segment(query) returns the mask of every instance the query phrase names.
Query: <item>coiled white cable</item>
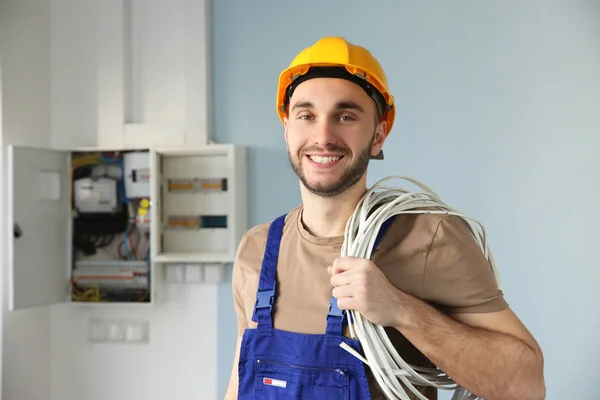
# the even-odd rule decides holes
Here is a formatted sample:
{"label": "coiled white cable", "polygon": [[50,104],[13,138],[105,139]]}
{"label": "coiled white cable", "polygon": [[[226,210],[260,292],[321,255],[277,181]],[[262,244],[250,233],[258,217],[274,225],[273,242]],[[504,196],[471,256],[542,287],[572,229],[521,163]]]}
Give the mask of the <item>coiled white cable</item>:
{"label": "coiled white cable", "polygon": [[[351,256],[370,259],[377,235],[383,223],[392,216],[403,214],[440,214],[457,216],[465,222],[473,238],[481,249],[489,263],[499,288],[502,289],[501,282],[492,253],[487,244],[485,229],[480,221],[462,213],[443,202],[438,195],[422,183],[412,178],[403,176],[390,176],[375,183],[362,198],[346,225],[344,241],[341,251],[341,256]],[[351,336],[360,340],[366,359],[343,343],[339,345],[369,366],[376,380],[388,399],[411,400],[402,385],[415,395],[419,400],[428,400],[414,386],[430,386],[444,390],[454,390],[452,400],[475,400],[479,398],[461,387],[442,371],[436,368],[426,368],[410,365],[402,359],[390,341],[383,327],[373,324],[354,310],[346,310],[348,320],[354,322],[349,324]],[[392,179],[404,179],[421,188],[422,191],[409,191],[405,189],[386,186],[382,183]]]}

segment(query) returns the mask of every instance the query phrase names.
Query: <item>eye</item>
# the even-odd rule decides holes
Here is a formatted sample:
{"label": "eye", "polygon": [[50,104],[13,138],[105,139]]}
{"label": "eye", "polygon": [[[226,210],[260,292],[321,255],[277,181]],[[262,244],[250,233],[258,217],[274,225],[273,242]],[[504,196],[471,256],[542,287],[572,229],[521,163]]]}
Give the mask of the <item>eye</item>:
{"label": "eye", "polygon": [[297,118],[301,120],[309,120],[313,119],[313,116],[307,113],[299,114]]}
{"label": "eye", "polygon": [[344,122],[349,122],[354,121],[357,119],[353,116],[349,115],[341,115],[340,118],[341,121]]}

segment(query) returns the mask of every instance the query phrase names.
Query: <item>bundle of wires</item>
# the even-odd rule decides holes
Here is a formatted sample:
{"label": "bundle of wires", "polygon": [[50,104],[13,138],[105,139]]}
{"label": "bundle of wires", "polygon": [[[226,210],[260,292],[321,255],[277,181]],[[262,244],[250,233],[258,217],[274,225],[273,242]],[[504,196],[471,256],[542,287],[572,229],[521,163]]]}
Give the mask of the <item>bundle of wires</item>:
{"label": "bundle of wires", "polygon": [[[406,214],[439,214],[457,216],[465,222],[473,238],[481,249],[489,263],[499,287],[501,288],[500,278],[491,252],[486,241],[485,229],[482,223],[471,217],[462,213],[443,202],[437,194],[420,182],[409,177],[399,176],[390,176],[375,183],[362,198],[346,225],[344,241],[340,255],[370,259],[378,232],[384,222],[395,215]],[[354,310],[347,310],[348,321],[353,321],[349,326],[351,335],[359,340],[365,354],[366,359],[342,343],[340,346],[353,354],[369,366],[376,380],[388,399],[411,400],[403,386],[421,400],[428,400],[414,386],[429,386],[445,390],[454,390],[453,400],[474,400],[479,398],[461,387],[442,371],[436,368],[426,368],[410,365],[401,358],[389,339],[383,327],[372,323]],[[384,182],[393,179],[404,179],[421,188],[423,191],[413,191],[384,185]]]}

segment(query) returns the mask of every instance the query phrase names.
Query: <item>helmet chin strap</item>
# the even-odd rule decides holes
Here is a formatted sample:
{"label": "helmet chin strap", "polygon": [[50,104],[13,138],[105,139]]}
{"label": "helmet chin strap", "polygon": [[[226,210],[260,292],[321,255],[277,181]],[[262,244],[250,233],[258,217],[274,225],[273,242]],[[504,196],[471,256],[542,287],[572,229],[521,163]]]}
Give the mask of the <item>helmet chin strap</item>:
{"label": "helmet chin strap", "polygon": [[382,149],[381,149],[378,154],[374,156],[370,156],[370,159],[379,160],[383,160],[384,158],[384,154]]}

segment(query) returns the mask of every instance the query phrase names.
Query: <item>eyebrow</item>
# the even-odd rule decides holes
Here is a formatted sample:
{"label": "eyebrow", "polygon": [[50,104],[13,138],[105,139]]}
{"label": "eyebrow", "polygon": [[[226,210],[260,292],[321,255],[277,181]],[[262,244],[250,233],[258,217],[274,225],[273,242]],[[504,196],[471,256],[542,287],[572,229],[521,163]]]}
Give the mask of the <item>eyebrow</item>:
{"label": "eyebrow", "polygon": [[[356,103],[352,101],[347,100],[345,101],[341,101],[336,104],[335,109],[338,110],[353,110],[361,113],[365,113],[362,107]],[[308,109],[314,109],[315,107],[313,103],[309,101],[301,101],[293,105],[292,111],[299,108]]]}

